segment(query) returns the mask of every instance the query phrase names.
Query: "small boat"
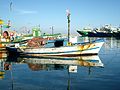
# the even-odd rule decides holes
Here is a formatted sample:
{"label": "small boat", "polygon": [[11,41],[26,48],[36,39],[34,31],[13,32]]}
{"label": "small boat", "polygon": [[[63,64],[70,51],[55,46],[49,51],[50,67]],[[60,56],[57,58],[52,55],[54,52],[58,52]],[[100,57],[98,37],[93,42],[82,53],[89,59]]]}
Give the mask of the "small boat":
{"label": "small boat", "polygon": [[78,33],[83,36],[94,37],[113,37],[113,33],[109,32],[105,32],[101,31],[102,32],[94,31],[89,32],[77,30]]}
{"label": "small boat", "polygon": [[68,57],[73,56],[88,55],[97,55],[99,52],[101,48],[105,41],[102,39],[98,39],[90,42],[81,43],[77,43],[73,45],[67,46],[59,46],[61,43],[61,41],[56,41],[55,43],[55,47],[37,47],[39,48],[31,47],[24,47],[20,46],[16,47],[6,47],[6,48],[9,53],[9,55],[12,54],[10,55],[14,54],[13,55],[17,54],[17,55],[21,56],[25,55],[23,56],[32,56],[36,57],[45,56],[66,56]]}

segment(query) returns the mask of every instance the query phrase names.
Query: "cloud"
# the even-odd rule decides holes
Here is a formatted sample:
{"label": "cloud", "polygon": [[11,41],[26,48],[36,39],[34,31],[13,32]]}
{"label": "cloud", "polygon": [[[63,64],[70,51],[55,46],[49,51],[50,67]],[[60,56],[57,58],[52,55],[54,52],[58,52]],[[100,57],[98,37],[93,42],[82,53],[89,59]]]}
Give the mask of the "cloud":
{"label": "cloud", "polygon": [[36,14],[38,12],[36,11],[21,11],[22,14]]}
{"label": "cloud", "polygon": [[19,14],[37,14],[38,12],[38,11],[26,10],[17,10]]}

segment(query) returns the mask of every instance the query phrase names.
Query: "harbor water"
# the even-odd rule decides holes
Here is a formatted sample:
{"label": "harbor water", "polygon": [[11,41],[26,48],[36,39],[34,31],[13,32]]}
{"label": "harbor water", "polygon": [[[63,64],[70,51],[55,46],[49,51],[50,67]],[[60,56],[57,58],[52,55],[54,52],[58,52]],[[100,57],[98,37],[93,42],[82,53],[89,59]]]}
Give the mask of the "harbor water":
{"label": "harbor water", "polygon": [[98,55],[99,56],[94,56],[98,58],[96,58],[90,59],[93,57],[87,57],[89,56],[82,57],[68,58],[63,59],[63,58],[58,59],[58,58],[51,59],[49,58],[46,59],[42,58],[35,58],[13,57],[5,57],[6,52],[1,52],[0,55],[0,90],[120,90],[120,63],[120,39],[112,38],[104,38],[105,42]]}

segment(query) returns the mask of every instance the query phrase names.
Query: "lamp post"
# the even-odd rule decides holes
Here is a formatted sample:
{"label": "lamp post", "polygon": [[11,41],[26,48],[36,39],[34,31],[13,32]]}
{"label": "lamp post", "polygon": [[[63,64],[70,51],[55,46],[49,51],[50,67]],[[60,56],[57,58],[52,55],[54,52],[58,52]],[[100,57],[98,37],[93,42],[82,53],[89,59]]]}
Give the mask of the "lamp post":
{"label": "lamp post", "polygon": [[54,29],[52,25],[52,36],[54,33]]}
{"label": "lamp post", "polygon": [[68,24],[68,43],[70,40],[70,11],[68,10],[66,10],[67,14]]}
{"label": "lamp post", "polygon": [[1,18],[0,21],[0,27],[1,31],[0,29],[0,33],[2,36],[2,25],[4,22]]}
{"label": "lamp post", "polygon": [[52,36],[54,33],[54,27],[52,25],[50,28],[52,31]]}

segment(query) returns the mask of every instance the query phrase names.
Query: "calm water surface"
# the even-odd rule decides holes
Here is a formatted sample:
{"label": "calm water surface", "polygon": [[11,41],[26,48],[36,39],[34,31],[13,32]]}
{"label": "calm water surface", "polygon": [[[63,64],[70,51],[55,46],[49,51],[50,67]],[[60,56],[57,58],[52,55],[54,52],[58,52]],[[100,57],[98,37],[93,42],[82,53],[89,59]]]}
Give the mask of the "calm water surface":
{"label": "calm water surface", "polygon": [[[96,59],[94,57],[93,59],[89,57],[89,58],[82,57],[74,58],[74,61],[76,61],[76,62],[72,62],[72,59],[65,60],[61,59],[57,60],[58,59],[47,59],[47,60],[43,58],[39,60],[36,58],[17,58],[17,62],[16,59],[8,58],[1,58],[0,61],[0,72],[1,70],[0,77],[1,77],[0,82],[0,90],[120,90],[120,40],[118,40],[114,38],[106,38],[106,43],[105,43]],[[73,69],[70,70],[71,66],[73,66]],[[11,60],[14,60],[12,63]]]}

